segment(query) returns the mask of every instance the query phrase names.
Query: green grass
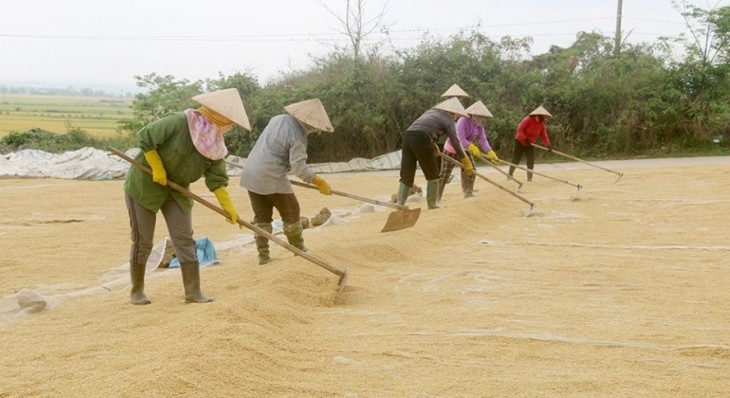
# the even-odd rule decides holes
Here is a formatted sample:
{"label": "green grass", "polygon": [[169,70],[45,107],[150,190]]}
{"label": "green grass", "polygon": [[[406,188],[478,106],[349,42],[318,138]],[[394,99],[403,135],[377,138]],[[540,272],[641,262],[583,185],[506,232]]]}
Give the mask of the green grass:
{"label": "green grass", "polygon": [[132,98],[112,97],[49,96],[31,95],[0,94],[0,138],[6,136],[12,132],[23,132],[35,128],[59,134],[67,133],[69,126],[86,132],[93,137],[106,138],[116,135],[119,121],[132,118],[131,106]]}

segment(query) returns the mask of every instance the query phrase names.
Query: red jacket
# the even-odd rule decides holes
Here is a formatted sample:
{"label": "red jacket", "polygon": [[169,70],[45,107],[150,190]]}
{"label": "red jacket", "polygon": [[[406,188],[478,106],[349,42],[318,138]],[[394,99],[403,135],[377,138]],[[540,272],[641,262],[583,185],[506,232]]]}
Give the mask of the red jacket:
{"label": "red jacket", "polygon": [[515,139],[524,145],[528,145],[528,143],[535,143],[539,136],[544,146],[549,147],[551,146],[549,138],[547,134],[547,129],[544,122],[540,122],[535,118],[531,116],[526,116],[518,125],[516,131]]}

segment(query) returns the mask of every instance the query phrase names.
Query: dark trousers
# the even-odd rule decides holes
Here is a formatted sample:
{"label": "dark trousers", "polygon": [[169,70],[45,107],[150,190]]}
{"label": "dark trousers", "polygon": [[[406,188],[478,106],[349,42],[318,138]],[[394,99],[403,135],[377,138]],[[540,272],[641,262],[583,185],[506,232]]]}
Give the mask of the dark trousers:
{"label": "dark trousers", "polygon": [[409,187],[413,185],[418,164],[422,170],[427,181],[435,180],[439,178],[439,165],[436,157],[433,153],[433,148],[431,139],[426,133],[415,131],[408,131],[404,133],[400,174],[400,182]]}
{"label": "dark trousers", "polygon": [[[530,145],[525,145],[516,139],[515,142],[511,163],[515,164],[519,164],[523,153],[526,155],[527,168],[531,170],[534,169],[534,148]],[[509,170],[509,174],[513,175],[515,168],[514,166],[510,166]],[[528,179],[532,178],[532,173],[528,173]]]}
{"label": "dark trousers", "polygon": [[295,194],[287,194],[281,193],[266,195],[262,195],[249,191],[248,193],[253,211],[255,216],[254,223],[271,223],[273,220],[273,209],[276,208],[283,222],[287,224],[292,224],[300,220],[300,206]]}

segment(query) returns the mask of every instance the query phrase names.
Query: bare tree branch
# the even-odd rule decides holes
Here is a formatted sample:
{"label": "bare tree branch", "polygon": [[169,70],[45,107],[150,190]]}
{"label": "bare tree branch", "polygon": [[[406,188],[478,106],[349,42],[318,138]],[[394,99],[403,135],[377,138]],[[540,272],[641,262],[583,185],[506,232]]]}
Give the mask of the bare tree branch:
{"label": "bare tree branch", "polygon": [[345,35],[349,40],[352,47],[353,55],[356,59],[361,56],[363,45],[367,37],[380,28],[385,27],[384,19],[387,12],[387,3],[383,5],[382,9],[373,17],[369,19],[365,17],[367,0],[345,0],[345,10],[343,14],[340,14],[328,6],[324,0],[314,0],[321,6],[331,15],[336,19],[340,26],[337,28],[333,28],[336,32]]}

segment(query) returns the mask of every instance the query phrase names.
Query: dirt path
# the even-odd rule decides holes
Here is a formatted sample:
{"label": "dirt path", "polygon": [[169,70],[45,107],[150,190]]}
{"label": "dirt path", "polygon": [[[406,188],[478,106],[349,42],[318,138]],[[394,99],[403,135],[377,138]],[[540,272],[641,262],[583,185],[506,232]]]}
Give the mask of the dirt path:
{"label": "dirt path", "polygon": [[[271,265],[257,266],[254,247],[236,245],[249,235],[202,206],[194,207],[195,236],[207,236],[218,245],[221,265],[203,269],[203,290],[218,301],[207,305],[184,305],[179,273],[148,276],[147,292],[154,304],[140,308],[128,304],[128,287],[97,294],[67,294],[98,285],[103,275],[127,262],[129,235],[121,181],[0,180],[0,238],[2,242],[0,297],[10,297],[23,288],[55,294],[59,306],[0,326],[0,397],[51,396],[212,396],[413,397],[521,396],[526,397],[725,397],[730,389],[730,181],[730,157],[601,163],[626,174],[616,185],[614,175],[578,164],[537,165],[538,170],[584,186],[576,198],[576,188],[538,176],[519,193],[537,204],[532,217],[523,217],[528,205],[477,179],[477,198],[462,199],[457,183],[447,185],[442,209],[424,210],[415,228],[380,235],[388,210],[366,213],[358,202],[303,189],[297,192],[305,215],[312,216],[327,205],[341,222],[304,232],[310,251],[349,272],[349,282],[341,299],[334,301],[338,277],[275,246]],[[329,175],[332,188],[387,200],[398,186],[395,172]],[[234,180],[231,192],[243,218],[252,218],[247,197]],[[510,188],[502,175],[483,165],[479,171]],[[214,202],[201,183],[192,189]],[[164,223],[159,221],[157,238],[166,237]]]}

